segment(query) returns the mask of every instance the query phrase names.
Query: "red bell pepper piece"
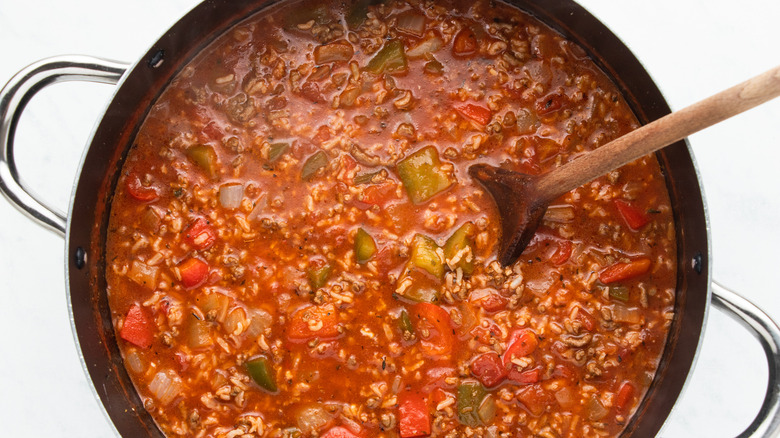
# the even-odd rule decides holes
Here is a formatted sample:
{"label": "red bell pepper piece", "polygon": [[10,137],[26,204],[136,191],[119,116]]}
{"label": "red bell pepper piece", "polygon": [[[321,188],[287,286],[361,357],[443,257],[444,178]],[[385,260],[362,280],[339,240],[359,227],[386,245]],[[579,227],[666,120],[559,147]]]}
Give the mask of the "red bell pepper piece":
{"label": "red bell pepper piece", "polygon": [[508,373],[508,378],[511,380],[523,385],[533,384],[538,382],[541,380],[542,372],[541,368],[539,367],[524,371],[519,371],[513,366]]}
{"label": "red bell pepper piece", "polygon": [[453,54],[460,56],[467,56],[475,53],[478,47],[478,41],[476,35],[470,27],[464,27],[456,36],[453,42]]}
{"label": "red bell pepper piece", "polygon": [[153,336],[150,318],[142,307],[136,303],[129,310],[126,316],[122,327],[120,331],[120,337],[125,340],[141,348],[146,348],[150,347],[153,341]]}
{"label": "red bell pepper piece", "polygon": [[573,245],[571,241],[567,240],[561,242],[558,247],[555,253],[551,256],[550,261],[554,264],[559,266],[563,264],[568,261],[571,256],[573,249]]}
{"label": "red bell pepper piece", "polygon": [[502,358],[504,366],[508,367],[511,362],[512,358],[517,358],[527,356],[534,352],[538,345],[538,340],[533,331],[526,329],[520,329],[512,332],[507,343],[507,348]]}
{"label": "red bell pepper piece", "polygon": [[424,352],[431,356],[446,356],[453,350],[455,343],[451,319],[447,311],[437,305],[423,302],[414,305],[411,310],[410,317],[417,333],[421,341],[421,347]]}
{"label": "red bell pepper piece", "polygon": [[362,201],[367,204],[378,205],[382,206],[391,200],[396,198],[395,194],[396,190],[396,184],[388,181],[380,184],[370,185],[364,189]]}
{"label": "red bell pepper piece", "polygon": [[634,387],[629,381],[624,381],[621,385],[617,393],[615,405],[619,411],[624,411],[627,407],[629,402],[632,400],[634,392]]}
{"label": "red bell pepper piece", "polygon": [[537,100],[536,109],[538,114],[542,115],[554,112],[561,108],[563,103],[563,96],[556,93],[554,93],[549,95],[538,101]]}
{"label": "red bell pepper piece", "polygon": [[489,346],[496,337],[501,336],[501,331],[497,324],[491,322],[487,322],[487,327],[483,327],[482,324],[478,324],[468,331],[469,335],[473,337],[477,341]]}
{"label": "red bell pepper piece", "polygon": [[185,234],[185,239],[189,244],[197,249],[201,250],[209,248],[216,242],[217,236],[216,230],[203,218],[199,217],[195,222],[190,225]]}
{"label": "red bell pepper piece", "polygon": [[207,124],[202,131],[204,135],[208,138],[212,140],[221,140],[225,135],[223,130],[219,127],[217,123],[212,121]]}
{"label": "red bell pepper piece", "polygon": [[596,327],[596,321],[592,315],[582,307],[579,307],[577,316],[577,320],[581,322],[583,326],[586,330],[591,331]]}
{"label": "red bell pepper piece", "polygon": [[[317,129],[316,134],[313,138],[314,141],[321,143],[327,141],[331,138],[330,128],[326,125],[322,125]],[[276,109],[282,109],[282,107]],[[284,101],[284,99],[281,100]]]}
{"label": "red bell pepper piece", "polygon": [[544,413],[548,405],[554,402],[552,394],[546,391],[537,384],[533,384],[528,386],[527,386],[517,392],[517,398],[533,416],[539,416]]}
{"label": "red bell pepper piece", "polygon": [[508,303],[507,299],[500,295],[497,290],[487,289],[479,289],[471,293],[469,299],[470,302],[481,307],[486,311],[490,313],[505,309]]}
{"label": "red bell pepper piece", "polygon": [[652,262],[647,258],[641,258],[625,263],[617,263],[603,270],[599,275],[599,279],[602,283],[607,284],[625,280],[639,276],[648,272]]}
{"label": "red bell pepper piece", "polygon": [[436,387],[431,394],[431,403],[435,406],[453,396],[449,393],[440,387]]}
{"label": "red bell pepper piece", "polygon": [[[343,169],[347,171],[351,171],[357,166],[357,162],[352,156],[348,154],[343,154],[345,155],[341,155],[341,164]],[[325,132],[329,132],[327,126],[324,126],[319,129],[326,128]],[[326,138],[322,141],[327,141],[328,138]]]}
{"label": "red bell pepper piece", "polygon": [[319,86],[316,82],[306,81],[300,88],[301,95],[309,100],[314,103],[320,102],[324,100],[324,97],[321,92]]}
{"label": "red bell pepper piece", "polygon": [[481,383],[487,387],[492,387],[497,385],[503,381],[507,376],[507,370],[498,354],[494,352],[488,352],[477,357],[471,362],[470,366],[471,372]]}
{"label": "red bell pepper piece", "polygon": [[399,394],[399,422],[400,434],[402,438],[408,438],[426,436],[431,434],[431,420],[426,398],[418,392],[406,391]]}
{"label": "red bell pepper piece", "polygon": [[571,381],[577,380],[577,374],[572,367],[562,364],[558,364],[560,365],[556,365],[553,371],[552,376],[557,378],[558,377]]}
{"label": "red bell pepper piece", "polygon": [[289,340],[293,342],[307,341],[316,338],[322,340],[326,340],[336,338],[341,334],[338,328],[339,320],[338,312],[333,304],[328,304],[321,306],[307,306],[296,311],[290,318],[287,335]]}
{"label": "red bell pepper piece", "polygon": [[132,172],[126,176],[125,185],[128,194],[135,199],[142,202],[151,202],[159,198],[159,194],[157,189],[154,185],[144,186],[141,181],[140,177],[136,172]]}
{"label": "red bell pepper piece", "polygon": [[374,259],[377,265],[378,272],[383,275],[389,274],[389,272],[397,267],[405,260],[399,252],[394,248],[388,245],[379,250],[375,256]]}
{"label": "red bell pepper piece", "polygon": [[[455,368],[447,366],[437,367],[439,366],[426,370],[423,380],[425,384],[421,389],[422,392],[427,394],[432,393],[428,400],[433,404],[437,404],[446,399],[446,391],[442,388],[450,388],[454,387],[446,382],[450,378],[458,376]],[[441,389],[442,391],[437,392],[436,389]],[[439,396],[444,396],[444,398],[440,398]]]}
{"label": "red bell pepper piece", "polygon": [[469,103],[467,104],[457,104],[453,106],[461,115],[467,118],[475,121],[481,125],[487,125],[490,120],[492,116],[491,112],[488,108],[475,104]]}
{"label": "red bell pepper piece", "polygon": [[619,199],[615,199],[614,204],[628,226],[633,230],[637,230],[641,228],[650,221],[650,217],[643,211]]}
{"label": "red bell pepper piece", "polygon": [[194,258],[190,258],[179,265],[179,271],[181,278],[182,285],[186,288],[189,289],[196,287],[202,284],[208,276],[209,270],[209,265],[200,259]]}

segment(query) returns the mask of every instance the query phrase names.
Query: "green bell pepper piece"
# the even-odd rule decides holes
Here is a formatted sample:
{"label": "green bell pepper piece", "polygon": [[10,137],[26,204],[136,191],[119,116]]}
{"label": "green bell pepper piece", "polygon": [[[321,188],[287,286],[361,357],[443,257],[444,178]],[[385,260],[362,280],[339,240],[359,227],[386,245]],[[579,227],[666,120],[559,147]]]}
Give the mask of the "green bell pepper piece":
{"label": "green bell pepper piece", "polygon": [[404,293],[404,297],[416,302],[435,303],[439,301],[439,294],[438,290],[428,287],[416,285],[413,285]]}
{"label": "green bell pepper piece", "polygon": [[465,275],[470,275],[474,269],[474,257],[475,243],[473,238],[476,233],[476,226],[471,222],[466,222],[449,237],[444,246],[444,251],[445,261],[453,258],[461,251],[466,248],[470,248],[472,255],[470,261],[466,261],[469,258],[464,255],[451,269],[461,268]]}
{"label": "green bell pepper piece", "polygon": [[216,176],[217,158],[215,151],[211,146],[201,144],[197,144],[188,148],[186,152],[187,156],[191,160],[204,171],[210,178],[214,178]]}
{"label": "green bell pepper piece", "polygon": [[414,264],[411,260],[405,268],[400,279],[398,281],[398,285],[407,282],[412,282],[405,289],[401,296],[406,299],[414,302],[437,303],[440,298],[441,279],[432,277],[426,270]]}
{"label": "green bell pepper piece", "polygon": [[410,155],[398,163],[397,168],[400,178],[408,195],[414,204],[419,204],[426,201],[451,186],[454,182],[450,176],[441,168],[441,164],[436,148],[432,146],[428,146]]}
{"label": "green bell pepper piece", "polygon": [[610,297],[616,299],[620,301],[627,302],[630,296],[630,291],[627,287],[623,286],[609,286],[609,293]]}
{"label": "green bell pepper piece", "polygon": [[299,24],[303,24],[313,20],[318,24],[326,24],[331,19],[326,5],[319,5],[312,8],[313,7],[294,8],[288,15],[284,17],[283,21],[286,28],[295,28]]}
{"label": "green bell pepper piece", "polygon": [[331,264],[326,264],[319,267],[312,267],[307,271],[309,282],[313,290],[317,290],[324,286],[328,279],[331,273],[332,269]]}
{"label": "green bell pepper piece", "polygon": [[378,4],[382,2],[382,0],[357,0],[352,6],[345,17],[346,22],[350,30],[355,30],[363,24],[366,20],[369,6]]}
{"label": "green bell pepper piece", "polygon": [[444,66],[438,60],[434,59],[428,61],[424,66],[424,72],[428,73],[432,75],[439,75],[443,74]]}
{"label": "green bell pepper piece", "polygon": [[374,178],[378,176],[383,170],[373,172],[360,174],[355,176],[353,180],[354,185],[370,184],[373,183]]}
{"label": "green bell pepper piece", "polygon": [[303,180],[308,181],[312,179],[316,175],[317,171],[324,167],[328,164],[329,160],[327,154],[321,150],[316,153],[308,158],[304,164],[302,169],[301,176]]}
{"label": "green bell pepper piece", "polygon": [[290,148],[290,143],[285,143],[279,142],[281,143],[274,143],[270,144],[268,152],[268,156],[267,163],[273,163],[280,159]]}
{"label": "green bell pepper piece", "polygon": [[265,355],[260,355],[246,362],[246,369],[252,379],[261,387],[271,392],[277,392],[277,387],[274,374],[269,360]]}
{"label": "green bell pepper piece", "polygon": [[414,328],[408,313],[404,308],[401,312],[398,318],[398,325],[402,332],[408,332],[412,334],[414,333]]}
{"label": "green bell pepper piece", "polygon": [[415,234],[412,241],[410,262],[411,264],[428,272],[432,275],[438,278],[442,278],[444,273],[444,264],[438,251],[439,247],[433,239],[421,234]]}
{"label": "green bell pepper piece", "polygon": [[371,73],[379,75],[385,73],[391,73],[400,72],[406,70],[408,65],[403,44],[400,40],[395,39],[387,42],[375,55],[368,63],[365,70]]}
{"label": "green bell pepper piece", "polygon": [[363,264],[370,260],[375,254],[377,249],[376,244],[372,236],[366,232],[362,227],[357,232],[355,238],[355,255],[358,263]]}
{"label": "green bell pepper piece", "polygon": [[479,408],[483,400],[488,393],[482,384],[476,381],[469,380],[464,382],[457,387],[457,404],[456,404],[459,421],[463,424],[472,427],[477,427],[482,423],[479,415]]}

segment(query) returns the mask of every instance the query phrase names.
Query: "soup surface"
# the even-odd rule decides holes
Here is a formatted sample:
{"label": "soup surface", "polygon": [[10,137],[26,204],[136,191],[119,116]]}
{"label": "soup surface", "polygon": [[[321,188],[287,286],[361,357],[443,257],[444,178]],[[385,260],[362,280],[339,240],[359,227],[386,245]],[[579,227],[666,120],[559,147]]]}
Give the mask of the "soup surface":
{"label": "soup surface", "polygon": [[152,108],[129,151],[112,203],[106,260],[109,300],[120,349],[144,405],[166,435],[205,437],[584,437],[617,435],[623,430],[654,377],[673,314],[676,260],[673,222],[663,177],[654,156],[643,158],[560,197],[549,210],[534,240],[515,264],[504,268],[495,260],[500,228],[494,201],[466,172],[471,163],[488,163],[536,175],[555,168],[639,126],[617,90],[581,49],[533,18],[503,3],[404,0],[362,1],[355,3],[298,3],[262,12],[223,34],[179,73]]}

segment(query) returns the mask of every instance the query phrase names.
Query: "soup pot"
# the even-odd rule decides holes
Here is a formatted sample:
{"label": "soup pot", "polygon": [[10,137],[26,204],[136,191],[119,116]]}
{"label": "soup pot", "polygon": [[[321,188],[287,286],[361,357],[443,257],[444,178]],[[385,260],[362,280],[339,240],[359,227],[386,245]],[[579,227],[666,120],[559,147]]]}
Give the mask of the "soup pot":
{"label": "soup pot", "polygon": [[[7,199],[32,220],[65,238],[67,285],[73,329],[79,345],[84,366],[107,413],[120,435],[128,437],[163,436],[145,409],[124,368],[117,344],[105,292],[105,242],[111,199],[123,160],[144,117],[171,78],[214,38],[248,16],[276,2],[243,0],[206,0],[177,22],[133,66],[97,58],[72,56],[44,59],[20,71],[0,92],[0,190]],[[688,379],[697,356],[710,303],[736,319],[757,337],[768,359],[768,388],[758,416],[740,436],[777,436],[780,430],[780,330],[765,313],[743,298],[712,281],[709,229],[698,173],[687,142],[682,141],[658,152],[673,206],[678,246],[678,267],[676,313],[655,380],[622,436],[651,437],[659,431]],[[32,96],[46,86],[63,81],[86,81],[118,84],[112,99],[87,145],[67,217],[56,212],[22,185],[14,159],[14,134],[21,114]],[[592,15],[571,0],[511,0],[516,5],[583,46],[620,89],[641,123],[646,123],[671,112],[654,82],[626,46]]]}

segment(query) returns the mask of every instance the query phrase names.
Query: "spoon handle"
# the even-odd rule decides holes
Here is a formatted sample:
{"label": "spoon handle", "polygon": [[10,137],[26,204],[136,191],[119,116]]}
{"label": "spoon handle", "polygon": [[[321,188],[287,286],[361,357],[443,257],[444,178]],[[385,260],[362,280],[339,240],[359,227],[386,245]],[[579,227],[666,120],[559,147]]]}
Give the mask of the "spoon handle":
{"label": "spoon handle", "polygon": [[667,115],[620,137],[556,169],[541,176],[537,182],[537,192],[540,197],[548,202],[602,175],[708,127],[761,104],[780,95],[780,65],[764,73],[680,110]]}

